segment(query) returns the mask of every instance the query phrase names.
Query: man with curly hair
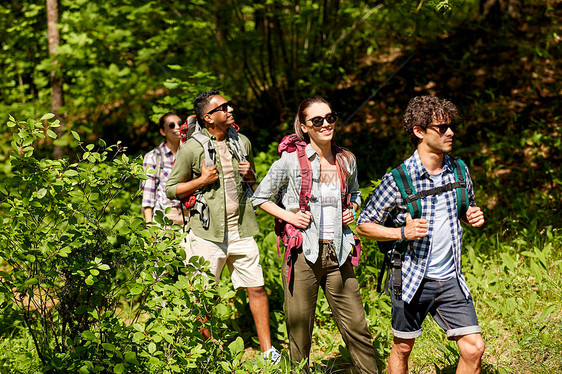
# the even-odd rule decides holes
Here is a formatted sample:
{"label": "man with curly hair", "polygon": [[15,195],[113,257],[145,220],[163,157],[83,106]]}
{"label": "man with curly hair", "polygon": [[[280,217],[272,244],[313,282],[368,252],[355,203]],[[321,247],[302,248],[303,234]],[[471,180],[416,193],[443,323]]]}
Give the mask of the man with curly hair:
{"label": "man with curly hair", "polygon": [[[379,241],[390,241],[401,240],[408,245],[402,256],[401,275],[402,289],[392,293],[392,325],[394,337],[389,360],[388,373],[393,374],[408,372],[408,360],[416,338],[420,336],[422,323],[429,312],[446,333],[448,338],[457,342],[461,354],[456,373],[479,373],[481,369],[481,359],[485,348],[471,296],[461,269],[462,228],[459,220],[477,228],[484,224],[484,214],[474,201],[473,185],[467,167],[459,166],[465,168],[468,207],[461,217],[457,209],[457,188],[436,190],[440,192],[421,198],[421,218],[412,218],[392,174],[387,172],[374,192],[358,220],[357,232],[362,236]],[[416,191],[423,191],[455,183],[455,160],[446,154],[452,151],[455,123],[459,116],[456,106],[449,101],[433,96],[417,96],[410,101],[403,119],[403,125],[407,135],[416,148],[414,154],[404,162],[407,172]],[[389,216],[395,226],[384,225]]]}

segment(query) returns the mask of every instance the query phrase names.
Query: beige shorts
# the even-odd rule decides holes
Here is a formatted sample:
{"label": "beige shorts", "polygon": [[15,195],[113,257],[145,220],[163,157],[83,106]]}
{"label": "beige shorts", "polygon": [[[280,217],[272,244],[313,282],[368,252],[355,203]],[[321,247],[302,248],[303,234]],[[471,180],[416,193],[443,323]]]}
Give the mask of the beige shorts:
{"label": "beige shorts", "polygon": [[186,249],[186,252],[188,260],[191,256],[199,256],[210,262],[210,270],[218,279],[226,263],[230,272],[233,285],[235,289],[253,287],[260,287],[264,285],[264,281],[259,252],[257,244],[253,237],[245,238],[239,238],[238,232],[230,233],[227,241],[221,243],[209,241],[196,236],[191,229],[188,235],[189,244]]}
{"label": "beige shorts", "polygon": [[183,209],[183,215],[182,212],[182,208],[178,207],[172,207],[170,211],[166,216],[176,224],[182,226],[188,221],[189,221],[190,214],[189,210],[185,209]]}

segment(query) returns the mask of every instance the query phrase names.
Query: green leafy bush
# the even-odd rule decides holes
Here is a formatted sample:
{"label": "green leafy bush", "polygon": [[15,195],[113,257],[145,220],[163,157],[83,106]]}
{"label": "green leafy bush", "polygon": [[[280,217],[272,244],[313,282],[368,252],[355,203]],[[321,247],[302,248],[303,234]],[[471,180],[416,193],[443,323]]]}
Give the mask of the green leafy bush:
{"label": "green leafy bush", "polygon": [[[238,368],[244,344],[235,339],[228,350],[221,348],[234,337],[222,320],[229,317],[227,302],[235,294],[230,288],[218,287],[206,270],[203,258],[194,258],[184,265],[185,255],[178,245],[184,236],[180,228],[161,215],[156,216],[157,224],[145,225],[141,217],[131,207],[133,199],[137,198],[139,182],[147,178],[139,159],[130,159],[119,145],[107,146],[101,139],[97,145],[82,143],[77,133],[72,133],[82,148],[76,162],[34,158],[34,144],[46,136],[56,137],[52,129],[59,121],[46,122],[54,116],[46,115],[39,121],[16,122],[12,117],[7,125],[14,129],[10,158],[11,172],[0,184],[0,201],[2,224],[0,231],[0,306],[3,317],[2,323],[11,326],[12,338],[31,336],[35,355],[25,365],[35,365],[31,371],[52,372],[216,372],[218,367]],[[0,362],[11,371],[23,371],[25,366],[5,355]],[[204,324],[212,333],[214,338],[204,342],[199,330]]]}

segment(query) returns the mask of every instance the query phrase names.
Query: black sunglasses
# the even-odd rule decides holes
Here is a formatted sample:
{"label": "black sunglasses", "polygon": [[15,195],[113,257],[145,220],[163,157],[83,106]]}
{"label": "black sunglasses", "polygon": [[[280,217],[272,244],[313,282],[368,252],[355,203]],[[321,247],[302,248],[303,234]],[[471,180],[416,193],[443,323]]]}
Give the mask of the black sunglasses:
{"label": "black sunglasses", "polygon": [[315,127],[322,127],[324,123],[324,119],[325,120],[330,124],[334,124],[336,122],[337,118],[337,113],[333,112],[327,114],[323,117],[321,116],[317,116],[309,119],[304,122],[311,121],[312,125]]}
{"label": "black sunglasses", "polygon": [[234,104],[230,101],[228,101],[220,105],[205,114],[212,114],[218,111],[223,111],[221,112],[227,113],[228,112],[228,108],[230,107],[234,109]]}
{"label": "black sunglasses", "polygon": [[426,126],[432,128],[437,128],[438,132],[441,134],[445,134],[449,128],[454,132],[455,132],[457,125],[456,123],[452,123],[448,124],[432,125],[430,125]]}
{"label": "black sunglasses", "polygon": [[181,125],[185,122],[179,121],[177,123],[171,122],[167,124],[170,129],[174,129],[176,126],[181,127]]}

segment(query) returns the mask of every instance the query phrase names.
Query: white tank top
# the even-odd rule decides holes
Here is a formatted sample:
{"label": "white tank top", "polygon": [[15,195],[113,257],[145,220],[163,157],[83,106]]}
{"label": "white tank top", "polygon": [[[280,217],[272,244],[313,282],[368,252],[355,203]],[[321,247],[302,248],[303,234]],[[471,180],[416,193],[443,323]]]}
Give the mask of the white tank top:
{"label": "white tank top", "polygon": [[319,238],[325,240],[334,240],[334,224],[336,219],[338,199],[340,199],[340,191],[336,180],[325,183],[319,183],[320,189],[321,216],[320,221],[320,229]]}

